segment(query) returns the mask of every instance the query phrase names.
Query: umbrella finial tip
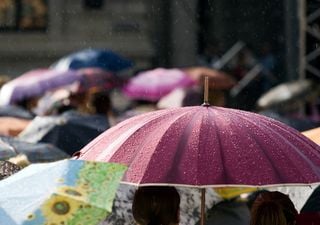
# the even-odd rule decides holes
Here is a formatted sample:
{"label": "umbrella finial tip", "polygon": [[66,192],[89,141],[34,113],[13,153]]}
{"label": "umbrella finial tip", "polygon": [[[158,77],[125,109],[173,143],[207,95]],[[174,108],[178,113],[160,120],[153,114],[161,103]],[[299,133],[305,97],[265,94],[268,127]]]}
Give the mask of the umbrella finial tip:
{"label": "umbrella finial tip", "polygon": [[206,106],[206,107],[210,106],[209,101],[209,78],[210,77],[206,76],[204,78],[204,104],[203,102],[202,106]]}
{"label": "umbrella finial tip", "polygon": [[209,107],[211,105],[207,102],[205,102],[200,106]]}

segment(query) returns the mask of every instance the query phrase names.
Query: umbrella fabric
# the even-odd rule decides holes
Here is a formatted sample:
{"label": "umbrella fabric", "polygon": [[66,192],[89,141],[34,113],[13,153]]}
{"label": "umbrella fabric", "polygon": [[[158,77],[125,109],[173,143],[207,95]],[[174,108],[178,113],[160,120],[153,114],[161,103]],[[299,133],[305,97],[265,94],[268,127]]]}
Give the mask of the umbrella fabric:
{"label": "umbrella fabric", "polygon": [[21,167],[15,164],[8,161],[0,161],[0,180],[1,180],[8,177],[21,170]]}
{"label": "umbrella fabric", "polygon": [[89,162],[78,160],[63,160],[54,163],[38,164],[34,164],[29,166],[0,182],[0,191],[2,194],[0,198],[1,211],[0,212],[1,223],[5,224],[20,225],[65,224],[88,224],[92,225],[97,224],[105,218],[111,211],[114,197],[119,183],[126,167],[121,164]]}
{"label": "umbrella fabric", "polygon": [[313,84],[311,80],[296,80],[298,81],[293,81],[281,84],[272,88],[267,92],[260,97],[257,102],[257,106],[262,109],[278,106],[281,104],[289,102],[289,101],[305,97],[313,91]]}
{"label": "umbrella fabric", "polygon": [[304,135],[319,145],[320,145],[320,127],[318,127],[313,129],[307,130],[301,133]]}
{"label": "umbrella fabric", "polygon": [[320,147],[292,128],[272,119],[257,114],[239,110],[216,107],[195,106],[163,110],[153,112],[128,119],[106,131],[83,148],[78,155],[81,159],[123,163],[128,165],[128,170],[122,181],[142,186],[152,184],[163,185],[181,185],[198,187],[219,186],[266,186],[291,184],[300,185],[320,182]]}
{"label": "umbrella fabric", "polygon": [[35,143],[40,142],[49,143],[61,149],[70,155],[79,150],[104,131],[109,127],[109,125],[107,117],[103,115],[83,115],[74,111],[68,111],[60,115],[56,116],[52,116],[36,117],[29,125],[24,131],[19,134],[19,138],[24,141]]}
{"label": "umbrella fabric", "polygon": [[194,80],[203,87],[204,78],[206,75],[209,79],[209,86],[210,86],[215,90],[226,90],[231,88],[236,84],[236,80],[234,79],[229,75],[221,71],[215,70],[210,68],[202,67],[188,67],[190,68],[185,68],[184,70],[188,76]]}
{"label": "umbrella fabric", "polygon": [[124,94],[128,96],[129,98],[138,100],[157,101],[162,97],[172,91],[176,88],[181,87],[186,87],[194,85],[195,81],[190,78],[186,73],[179,69],[170,69],[159,68],[143,72],[130,79],[128,83],[124,86],[123,90]]}
{"label": "umbrella fabric", "polygon": [[70,101],[70,96],[76,94],[93,93],[100,92],[104,91],[109,92],[114,88],[121,85],[121,79],[117,77],[112,73],[98,68],[84,68],[77,71],[78,80],[70,84],[51,91],[46,92],[43,96],[38,99],[37,105],[34,109],[34,112],[38,115],[46,115],[55,114],[53,112],[56,108],[61,106],[65,103]]}
{"label": "umbrella fabric", "polygon": [[76,71],[70,70],[65,71],[61,71],[50,69],[35,69],[37,70],[32,70],[18,77],[3,85],[0,91],[0,105],[3,106],[10,104],[32,97],[39,96],[43,94],[47,91],[72,83],[79,79]]}
{"label": "umbrella fabric", "polygon": [[100,68],[109,71],[114,72],[118,72],[122,70],[127,69],[133,66],[133,63],[129,60],[109,50],[99,49],[84,49],[67,55],[59,60],[54,64],[50,67],[63,71],[71,69],[77,70],[78,69],[92,67]]}
{"label": "umbrella fabric", "polygon": [[69,155],[60,149],[56,147],[51,144],[43,143],[31,143],[20,140],[17,138],[10,137],[0,136],[0,160],[10,159],[8,158],[14,157],[20,154],[26,155],[27,159],[32,163],[45,162],[50,162],[59,160],[64,159],[69,157]]}
{"label": "umbrella fabric", "polygon": [[7,105],[5,106],[0,106],[0,117],[13,117],[23,119],[32,119],[34,118],[34,114],[31,112],[21,107],[14,105]]}

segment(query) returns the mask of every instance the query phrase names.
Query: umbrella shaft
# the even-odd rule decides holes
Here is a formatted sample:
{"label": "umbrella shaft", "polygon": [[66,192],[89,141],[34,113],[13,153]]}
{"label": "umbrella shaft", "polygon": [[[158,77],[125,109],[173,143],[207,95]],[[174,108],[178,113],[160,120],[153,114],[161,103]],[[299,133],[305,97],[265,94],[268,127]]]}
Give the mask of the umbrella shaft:
{"label": "umbrella shaft", "polygon": [[201,191],[201,225],[204,225],[205,223],[205,192],[206,192],[205,188],[202,188]]}

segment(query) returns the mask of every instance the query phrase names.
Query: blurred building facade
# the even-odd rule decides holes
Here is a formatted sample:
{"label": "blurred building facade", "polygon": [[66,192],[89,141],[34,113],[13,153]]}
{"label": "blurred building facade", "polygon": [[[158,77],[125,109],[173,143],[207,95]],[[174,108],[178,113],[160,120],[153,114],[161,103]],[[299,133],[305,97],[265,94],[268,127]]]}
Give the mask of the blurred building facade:
{"label": "blurred building facade", "polygon": [[138,67],[150,67],[154,51],[151,41],[150,34],[151,21],[148,17],[149,5],[147,0],[137,0],[133,1],[117,0],[100,1],[94,0],[6,0],[0,0],[0,73],[5,73],[14,76],[31,69],[48,66],[61,57],[72,52],[85,48],[104,48],[113,50],[118,53],[133,60]]}
{"label": "blurred building facade", "polygon": [[[245,0],[241,1],[235,0],[226,1],[222,0],[77,0],[0,0],[0,72],[15,76],[34,68],[46,67],[64,55],[88,47],[110,49],[134,61],[138,70],[157,66],[170,67],[194,66],[198,64],[198,56],[202,54],[205,46],[209,41],[220,46],[224,52],[236,42],[240,40],[259,53],[265,43],[270,44],[274,50],[277,61],[281,64],[280,72],[283,80],[290,80],[298,78],[306,68],[303,68],[305,51],[311,47],[315,49],[319,42],[311,44],[310,38],[305,38],[307,21],[300,18],[305,18],[311,4],[315,5],[320,2],[316,0],[303,1],[299,0],[269,0],[265,1]],[[316,31],[312,40],[320,35]],[[313,54],[313,60],[318,57],[318,54]],[[311,21],[317,24],[319,19]]]}

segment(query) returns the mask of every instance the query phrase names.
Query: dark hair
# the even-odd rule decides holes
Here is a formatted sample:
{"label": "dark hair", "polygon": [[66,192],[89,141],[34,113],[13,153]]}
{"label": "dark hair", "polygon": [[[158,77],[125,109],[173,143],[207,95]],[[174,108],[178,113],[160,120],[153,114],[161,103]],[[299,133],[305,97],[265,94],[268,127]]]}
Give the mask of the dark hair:
{"label": "dark hair", "polygon": [[94,93],[92,97],[92,106],[94,107],[95,111],[95,113],[100,114],[107,114],[108,111],[111,110],[112,106],[109,94],[108,92],[96,92],[98,93]]}
{"label": "dark hair", "polygon": [[250,225],[293,225],[296,220],[296,217],[298,213],[293,203],[288,196],[278,191],[272,192],[266,192],[262,193],[257,197],[252,206],[251,211],[251,220]]}
{"label": "dark hair", "polygon": [[174,223],[179,223],[179,213],[180,197],[178,192],[175,187],[152,186],[146,187],[141,187],[136,190],[132,206],[132,210],[134,219],[141,225],[168,225]]}

